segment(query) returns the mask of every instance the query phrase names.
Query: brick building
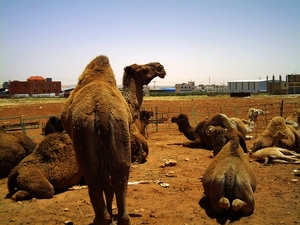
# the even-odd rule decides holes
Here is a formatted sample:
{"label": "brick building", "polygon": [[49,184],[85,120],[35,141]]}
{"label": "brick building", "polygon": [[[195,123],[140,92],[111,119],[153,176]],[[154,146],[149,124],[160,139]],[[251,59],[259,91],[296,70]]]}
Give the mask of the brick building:
{"label": "brick building", "polygon": [[59,96],[59,94],[61,91],[61,81],[52,81],[52,78],[46,78],[46,79],[41,76],[32,76],[27,79],[27,81],[10,81],[9,84],[9,92],[11,96],[15,95],[16,94],[27,94],[30,96],[45,94],[55,94],[55,96]]}

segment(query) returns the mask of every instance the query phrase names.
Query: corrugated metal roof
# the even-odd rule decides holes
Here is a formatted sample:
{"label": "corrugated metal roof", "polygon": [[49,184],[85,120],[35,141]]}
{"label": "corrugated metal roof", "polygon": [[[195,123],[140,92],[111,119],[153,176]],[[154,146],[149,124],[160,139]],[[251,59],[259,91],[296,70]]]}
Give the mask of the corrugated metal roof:
{"label": "corrugated metal roof", "polygon": [[264,79],[261,79],[263,80],[256,79],[258,80],[239,80],[227,81],[230,82],[264,82],[268,80]]}

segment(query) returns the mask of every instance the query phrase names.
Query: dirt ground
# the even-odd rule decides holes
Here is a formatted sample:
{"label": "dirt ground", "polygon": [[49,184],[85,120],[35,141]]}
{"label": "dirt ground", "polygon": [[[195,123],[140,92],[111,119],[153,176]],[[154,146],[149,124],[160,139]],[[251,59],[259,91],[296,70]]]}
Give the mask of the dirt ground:
{"label": "dirt ground", "polygon": [[[233,216],[228,214],[216,215],[210,209],[207,198],[204,194],[201,180],[205,169],[212,159],[210,156],[211,152],[204,149],[190,149],[173,143],[187,142],[187,140],[174,124],[169,124],[167,129],[149,129],[148,141],[150,153],[146,164],[132,165],[130,176],[127,196],[128,210],[133,224],[188,225],[201,224],[300,224],[300,177],[295,176],[294,170],[300,170],[300,165],[286,164],[274,164],[267,166],[249,159],[251,165],[257,177],[258,184],[254,194],[256,204],[254,213],[249,216],[237,215]],[[50,199],[34,199],[27,201],[15,202],[5,197],[7,193],[7,178],[2,178],[0,182],[0,224],[92,224],[94,214],[88,194],[88,190],[85,186],[74,188],[58,194]],[[143,105],[147,108],[159,107],[190,106],[205,107],[210,105],[225,106],[251,106],[266,103],[280,102],[283,98],[279,97],[257,98],[246,99],[242,98],[197,97],[192,99],[181,99],[145,98]],[[0,100],[0,118],[16,116],[28,117],[54,115],[60,114],[64,102],[63,100],[13,104],[6,100]],[[177,160],[177,165],[172,167],[161,167],[164,161],[170,159]],[[38,143],[41,139],[36,137],[41,134],[41,129],[31,129],[29,135],[33,135]],[[293,102],[300,102],[300,96],[293,96]],[[247,140],[247,148],[251,148],[253,140]],[[118,214],[114,203],[114,215]],[[143,182],[136,184],[137,180]],[[260,134],[256,132],[256,137]]]}

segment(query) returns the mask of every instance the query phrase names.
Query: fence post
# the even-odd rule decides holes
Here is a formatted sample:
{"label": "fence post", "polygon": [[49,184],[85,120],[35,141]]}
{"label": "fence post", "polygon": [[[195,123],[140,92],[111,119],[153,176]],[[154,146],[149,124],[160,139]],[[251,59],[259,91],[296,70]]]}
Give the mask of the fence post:
{"label": "fence post", "polygon": [[27,135],[26,126],[26,125],[22,118],[20,116],[20,124],[22,128],[23,132],[23,134]]}
{"label": "fence post", "polygon": [[156,116],[155,120],[156,118],[156,124],[155,122],[156,126],[156,132],[158,132],[158,109],[156,105],[155,107],[155,116],[156,114],[155,118]]}
{"label": "fence post", "polygon": [[280,111],[280,115],[282,118],[283,114],[283,100],[281,102]]}

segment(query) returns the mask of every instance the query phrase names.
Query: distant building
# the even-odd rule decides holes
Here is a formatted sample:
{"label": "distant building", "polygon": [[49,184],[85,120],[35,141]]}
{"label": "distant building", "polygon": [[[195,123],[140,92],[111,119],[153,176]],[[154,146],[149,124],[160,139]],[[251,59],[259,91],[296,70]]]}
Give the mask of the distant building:
{"label": "distant building", "polygon": [[9,92],[11,96],[18,95],[28,94],[29,96],[42,95],[52,94],[53,95],[58,96],[61,91],[61,81],[52,81],[52,78],[46,78],[46,79],[41,76],[32,76],[27,79],[27,81],[17,81],[17,80],[9,82]]}
{"label": "distant building", "polygon": [[228,82],[228,91],[231,97],[239,96],[250,96],[252,92],[253,93],[266,93],[267,91],[267,80],[238,80],[234,81]]}
{"label": "distant building", "polygon": [[227,86],[225,85],[205,85],[201,84],[197,86],[195,86],[195,82],[189,81],[191,82],[179,84],[175,84],[175,93],[183,93],[190,92],[188,93],[195,92],[200,92],[217,93],[227,93],[228,91]]}
{"label": "distant building", "polygon": [[288,86],[286,81],[282,81],[282,77],[280,76],[279,75],[279,80],[275,80],[275,78],[273,75],[271,80],[269,80],[267,76],[267,93],[273,95],[278,95],[287,94],[288,90]]}
{"label": "distant building", "polygon": [[175,84],[175,93],[180,93],[191,92],[195,92],[195,82],[191,81],[187,82],[189,83]]}
{"label": "distant building", "polygon": [[300,74],[291,74],[286,76],[286,80],[288,89],[288,94],[300,94]]}

